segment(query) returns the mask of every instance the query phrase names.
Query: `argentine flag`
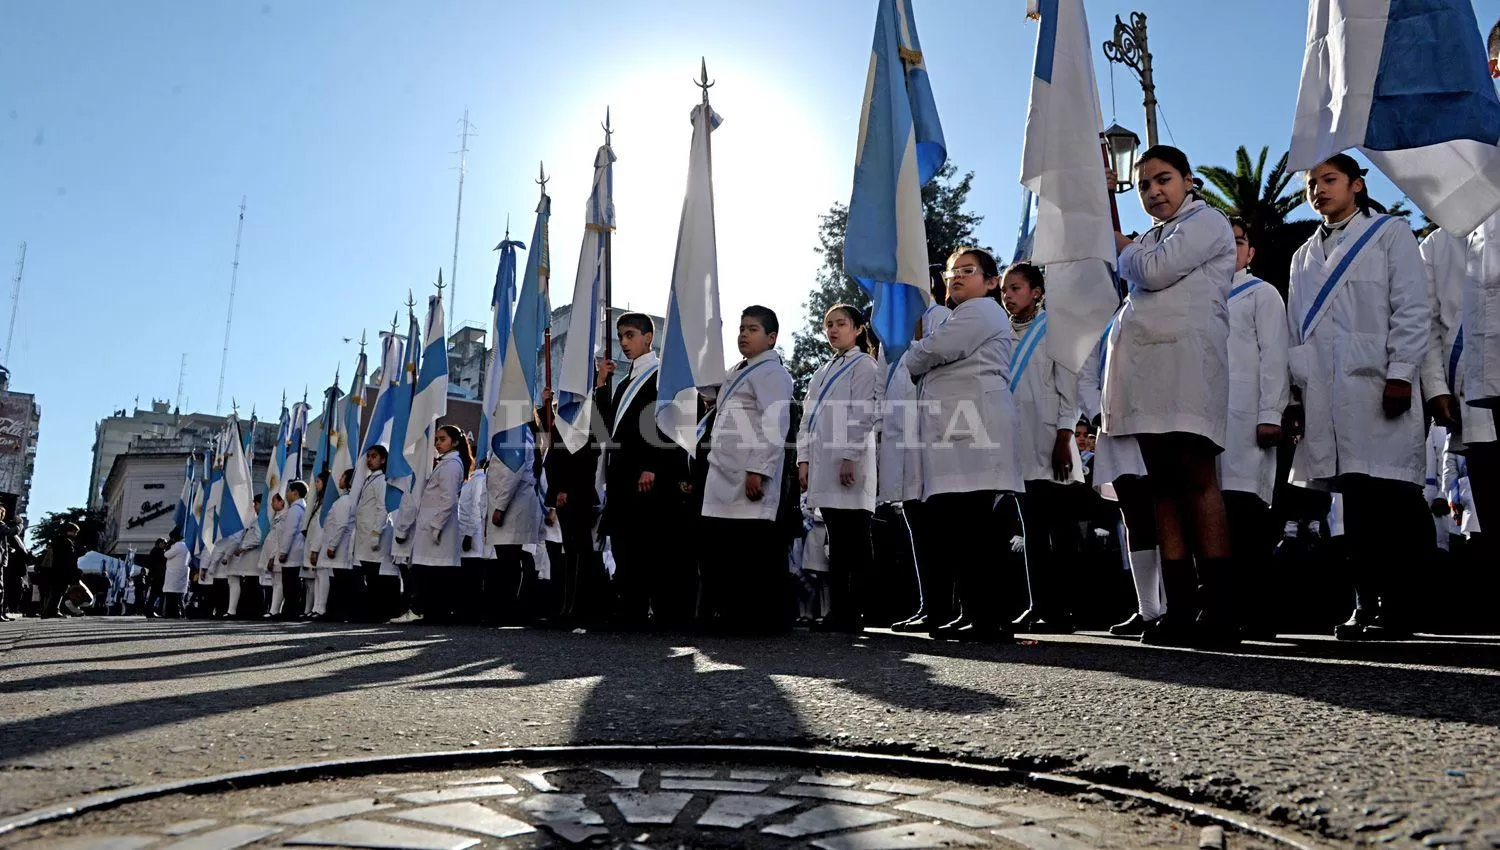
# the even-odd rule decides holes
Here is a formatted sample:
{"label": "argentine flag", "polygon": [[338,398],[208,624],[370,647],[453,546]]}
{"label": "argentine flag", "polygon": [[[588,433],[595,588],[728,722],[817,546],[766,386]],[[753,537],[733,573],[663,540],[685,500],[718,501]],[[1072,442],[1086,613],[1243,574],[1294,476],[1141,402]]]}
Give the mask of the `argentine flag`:
{"label": "argentine flag", "polygon": [[1293,171],[1310,169],[1345,149],[1357,147],[1432,220],[1455,235],[1466,236],[1500,206],[1500,103],[1489,74],[1486,48],[1470,0],[1310,0],[1306,49],[1288,163]]}
{"label": "argentine flag", "polygon": [[228,452],[225,463],[224,476],[224,486],[219,515],[219,527],[221,536],[226,537],[240,533],[251,523],[256,521],[253,504],[253,490],[249,460],[245,452],[245,444],[239,433],[239,423],[232,415],[228,427]]}
{"label": "argentine flag", "polygon": [[616,221],[612,198],[612,165],[616,158],[607,142],[596,151],[592,189],[587,205],[585,230],[580,252],[560,373],[557,382],[557,429],[569,451],[575,452],[583,448],[588,439],[593,407],[590,401],[596,375],[596,359],[602,355],[600,335],[615,332],[609,325],[609,307],[604,298],[604,250],[606,234],[614,232]]}
{"label": "argentine flag", "polygon": [[195,457],[190,453],[186,462],[185,479],[180,491],[179,501],[174,512],[174,527],[186,534],[188,518],[192,506]]}
{"label": "argentine flag", "polygon": [[[537,208],[537,218],[513,320],[501,323],[497,319],[494,347],[498,379],[493,384],[492,402],[486,410],[490,428],[488,452],[512,470],[521,470],[535,438],[528,426],[533,420],[536,401],[540,393],[537,356],[548,317],[548,223],[550,216],[550,199],[544,192]],[[497,272],[497,294],[500,290],[506,259],[502,250],[501,267]],[[514,256],[511,248],[511,274],[514,267]]]}
{"label": "argentine flag", "polygon": [[[396,407],[399,401],[404,351],[400,337],[392,332],[382,332],[382,347],[381,376],[371,414],[359,452],[353,459],[354,475],[350,493],[356,501],[369,471],[362,457],[372,448],[378,445],[390,450]],[[329,487],[336,489],[339,481],[330,478]],[[325,494],[325,500],[332,501],[329,496]]]}
{"label": "argentine flag", "polygon": [[897,362],[912,338],[915,324],[929,302],[929,265],[921,191],[946,161],[946,148],[918,38],[910,0],[880,0],[863,101],[852,194],[848,210],[843,269],[869,293],[873,302],[873,326],[884,344],[890,363]]}
{"label": "argentine flag", "polygon": [[210,551],[220,537],[219,516],[223,499],[223,482],[227,431],[221,431],[214,441],[215,454],[208,483],[200,534],[201,548],[200,552]]}
{"label": "argentine flag", "polygon": [[1112,271],[1116,257],[1113,225],[1100,140],[1102,121],[1083,0],[1031,0],[1028,13],[1040,20],[1022,159],[1021,182],[1036,199],[1036,217],[1029,247],[1030,261],[1046,269],[1048,325],[1045,338],[1049,356],[1076,372],[1089,355],[1119,304]]}
{"label": "argentine flag", "polygon": [[267,540],[274,512],[271,503],[273,495],[284,495],[286,481],[282,478],[286,457],[286,445],[289,437],[291,424],[289,411],[283,403],[276,441],[266,471],[265,484],[261,509],[257,518],[262,540]]}
{"label": "argentine flag", "polygon": [[414,492],[419,494],[435,461],[434,442],[437,423],[447,412],[448,369],[443,305],[441,295],[430,296],[420,369],[414,395],[403,452],[406,462],[415,473]]}
{"label": "argentine flag", "polygon": [[386,503],[388,512],[397,510],[403,494],[411,492],[414,485],[415,475],[403,452],[411,417],[413,397],[420,363],[421,347],[417,341],[421,339],[420,327],[414,313],[409,311],[409,327],[405,345],[405,356],[399,383],[396,388],[393,414],[392,433],[387,462],[387,488]]}
{"label": "argentine flag", "polygon": [[660,430],[691,455],[697,443],[697,390],[720,385],[725,376],[722,323],[716,248],[716,231],[712,179],[711,133],[723,120],[711,108],[706,99],[690,113],[693,127],[686,194],[681,217],[666,322],[663,332],[655,417]]}
{"label": "argentine flag", "polygon": [[305,400],[293,404],[290,416],[289,428],[281,475],[283,488],[292,481],[303,479],[304,470],[303,463],[303,451],[309,408]]}
{"label": "argentine flag", "polygon": [[[352,378],[349,392],[335,403],[334,430],[330,444],[329,479],[333,487],[340,480],[344,472],[354,468],[360,440],[360,428],[368,366],[368,357],[362,346],[357,358],[355,372]],[[320,522],[324,520],[336,499],[324,498],[321,502],[318,513]]]}
{"label": "argentine flag", "polygon": [[489,457],[492,431],[490,412],[495,406],[500,388],[506,345],[501,342],[509,339],[512,323],[512,315],[517,297],[516,248],[525,249],[524,243],[510,239],[508,230],[506,236],[496,248],[500,255],[492,297],[492,312],[491,355],[487,364],[481,413],[481,426],[477,450],[477,460],[482,461]]}

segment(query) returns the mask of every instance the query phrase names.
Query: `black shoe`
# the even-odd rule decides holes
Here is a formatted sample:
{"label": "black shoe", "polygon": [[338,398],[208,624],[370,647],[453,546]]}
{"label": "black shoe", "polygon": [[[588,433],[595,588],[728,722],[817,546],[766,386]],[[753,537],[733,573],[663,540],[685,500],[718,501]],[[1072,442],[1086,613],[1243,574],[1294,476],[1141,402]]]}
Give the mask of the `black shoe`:
{"label": "black shoe", "polygon": [[1238,646],[1243,639],[1239,628],[1230,620],[1220,617],[1209,611],[1201,612],[1194,625],[1196,633],[1196,646],[1207,648],[1232,648]]}
{"label": "black shoe", "polygon": [[1042,617],[1040,612],[1033,608],[1029,608],[1011,622],[1011,628],[1018,633],[1027,632],[1031,631],[1034,624],[1042,621]]}
{"label": "black shoe", "polygon": [[1373,615],[1369,614],[1363,609],[1356,608],[1347,621],[1336,626],[1334,630],[1334,638],[1341,641],[1357,641],[1364,640],[1366,627],[1374,619]]}
{"label": "black shoe", "polygon": [[1075,630],[1070,619],[1064,615],[1052,616],[1045,616],[1035,608],[1028,610],[1010,624],[1015,633],[1051,634],[1070,634]]}
{"label": "black shoe", "polygon": [[965,642],[997,644],[1014,642],[1014,634],[1006,627],[999,624],[979,624],[971,623],[959,627],[954,634],[954,639]]}
{"label": "black shoe", "polygon": [[908,619],[894,624],[890,626],[891,631],[899,633],[905,633],[926,632],[930,630],[932,626],[927,617],[919,614]]}
{"label": "black shoe", "polygon": [[1110,627],[1108,631],[1111,635],[1123,637],[1138,637],[1142,635],[1150,623],[1137,611],[1131,615],[1127,620]]}
{"label": "black shoe", "polygon": [[931,628],[929,633],[932,638],[938,640],[959,640],[962,632],[966,629],[972,628],[972,622],[965,617],[959,617],[951,622]]}
{"label": "black shoe", "polygon": [[1393,622],[1382,613],[1364,627],[1363,639],[1369,641],[1402,641],[1412,639],[1414,635],[1410,629]]}
{"label": "black shoe", "polygon": [[1169,612],[1148,625],[1141,636],[1141,643],[1145,645],[1162,646],[1188,647],[1196,645],[1198,641],[1198,632],[1195,622],[1174,616]]}

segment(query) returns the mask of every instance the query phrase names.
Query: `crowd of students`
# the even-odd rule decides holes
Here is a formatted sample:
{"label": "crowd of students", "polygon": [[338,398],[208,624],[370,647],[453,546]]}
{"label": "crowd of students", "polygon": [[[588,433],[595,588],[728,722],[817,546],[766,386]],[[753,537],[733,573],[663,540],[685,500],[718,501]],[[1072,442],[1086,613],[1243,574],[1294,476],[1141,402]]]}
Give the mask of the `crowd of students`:
{"label": "crowd of students", "polygon": [[[216,615],[376,621],[420,616],[424,621],[782,633],[801,617],[816,629],[852,633],[874,626],[956,640],[1006,641],[1016,633],[1073,631],[1083,559],[1118,549],[1136,589],[1136,612],[1110,631],[1161,645],[1228,646],[1277,631],[1275,590],[1265,578],[1283,518],[1287,538],[1341,532],[1354,611],[1334,632],[1345,640],[1396,640],[1411,635],[1414,615],[1399,581],[1455,530],[1485,547],[1478,516],[1495,504],[1500,461],[1491,396],[1464,392],[1497,357],[1491,281],[1500,277],[1494,219],[1466,241],[1437,232],[1422,242],[1369,198],[1357,162],[1340,154],[1306,173],[1307,197],[1323,223],[1293,257],[1287,296],[1249,271],[1256,255],[1250,227],[1204,202],[1183,151],[1159,145],[1141,155],[1134,179],[1153,226],[1139,237],[1117,234],[1118,274],[1127,292],[1092,356],[1075,372],[1048,347],[1045,270],[1021,261],[1003,269],[987,250],[964,247],[951,254],[905,353],[889,363],[860,308],[839,303],[823,317],[829,353],[800,398],[777,350],[778,317],[759,305],[740,313],[738,363],[705,399],[695,452],[682,450],[657,427],[655,329],[645,314],[621,315],[615,329],[630,371],[617,381],[609,361],[598,370],[594,438],[571,452],[551,425],[549,396],[537,413],[535,452],[476,465],[468,436],[449,424],[438,430],[436,465],[418,494],[386,512],[383,448],[364,456],[370,477],[351,495],[352,479],[290,483],[264,540],[256,526],[218,543],[191,576],[197,609]],[[167,594],[188,593],[188,580],[175,568]],[[165,556],[175,566],[187,550],[174,538]],[[1013,592],[1015,570],[1024,572],[1025,600]]]}

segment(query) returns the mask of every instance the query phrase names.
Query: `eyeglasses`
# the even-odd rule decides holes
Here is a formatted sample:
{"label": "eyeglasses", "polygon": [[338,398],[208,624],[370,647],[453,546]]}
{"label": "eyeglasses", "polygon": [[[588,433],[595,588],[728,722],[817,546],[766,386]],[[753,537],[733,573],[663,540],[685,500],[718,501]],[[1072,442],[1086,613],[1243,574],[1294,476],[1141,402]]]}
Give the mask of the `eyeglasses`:
{"label": "eyeglasses", "polygon": [[945,281],[960,277],[964,277],[972,275],[979,271],[978,265],[966,265],[947,270],[942,273],[942,276]]}

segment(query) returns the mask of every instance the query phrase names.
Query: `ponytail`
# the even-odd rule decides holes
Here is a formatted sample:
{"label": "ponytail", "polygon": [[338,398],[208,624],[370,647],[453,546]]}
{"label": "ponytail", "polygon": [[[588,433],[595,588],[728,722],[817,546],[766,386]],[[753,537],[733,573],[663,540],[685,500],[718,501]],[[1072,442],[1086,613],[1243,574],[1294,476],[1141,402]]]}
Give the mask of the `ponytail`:
{"label": "ponytail", "polygon": [[842,313],[856,329],[855,345],[861,351],[874,357],[878,354],[880,342],[873,329],[866,314],[855,306],[845,303],[838,303],[829,309],[825,315],[825,319],[836,312]]}

